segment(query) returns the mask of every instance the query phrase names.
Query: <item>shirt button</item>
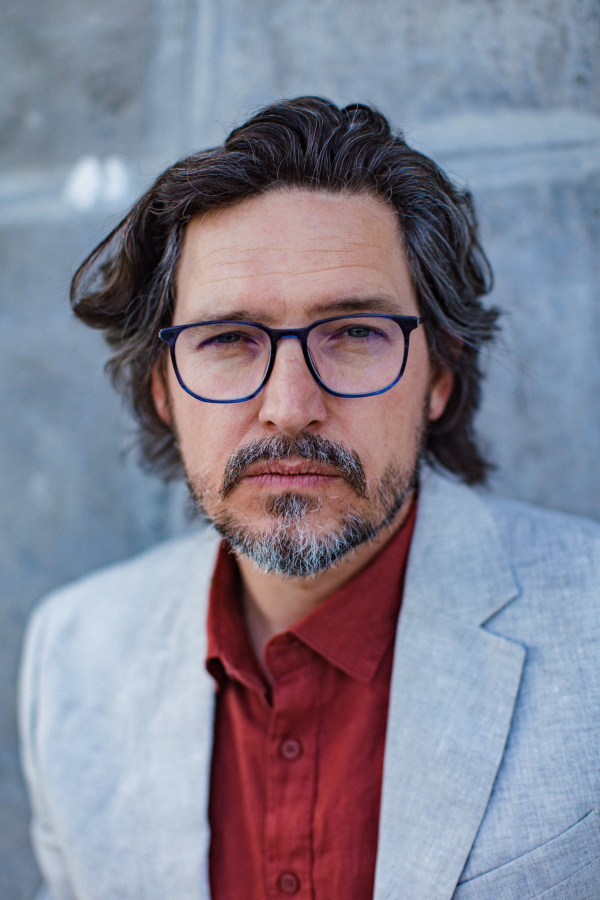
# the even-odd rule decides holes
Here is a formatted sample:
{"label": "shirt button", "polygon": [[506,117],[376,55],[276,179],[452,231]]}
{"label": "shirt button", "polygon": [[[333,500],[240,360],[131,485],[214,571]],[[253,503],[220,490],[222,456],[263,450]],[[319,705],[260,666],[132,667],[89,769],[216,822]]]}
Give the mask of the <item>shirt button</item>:
{"label": "shirt button", "polygon": [[279,746],[279,752],[281,757],[289,761],[295,760],[302,755],[302,745],[300,741],[294,738],[288,738],[283,740],[282,740]]}
{"label": "shirt button", "polygon": [[295,894],[300,888],[300,882],[295,873],[288,872],[280,874],[277,883],[279,889],[283,892],[289,894]]}

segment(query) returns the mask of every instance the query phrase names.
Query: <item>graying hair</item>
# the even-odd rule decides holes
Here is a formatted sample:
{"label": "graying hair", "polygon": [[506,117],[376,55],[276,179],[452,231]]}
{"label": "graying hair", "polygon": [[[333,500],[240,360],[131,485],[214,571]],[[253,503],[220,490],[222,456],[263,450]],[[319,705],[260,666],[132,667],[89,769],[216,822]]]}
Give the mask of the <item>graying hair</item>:
{"label": "graying hair", "polygon": [[472,200],[469,193],[454,186],[435,163],[406,144],[401,133],[393,133],[386,118],[373,108],[357,103],[342,109],[321,97],[302,97],[267,106],[230,134],[222,146],[181,159],[162,174],[116,228],[86,259],[73,279],[71,294],[75,314],[90,326],[102,329],[114,352],[108,366],[115,383],[128,400],[140,426],[140,443],[146,463],[167,477],[182,475],[182,463],[174,431],[157,414],[151,393],[151,372],[157,361],[166,359],[164,346],[157,337],[159,328],[171,325],[175,300],[175,276],[185,228],[192,217],[214,209],[230,207],[276,188],[296,188],[354,194],[367,192],[389,204],[395,212],[424,323],[432,362],[454,373],[454,386],[443,415],[428,427],[425,451],[428,457],[473,484],[484,480],[488,465],[477,446],[472,423],[480,398],[479,349],[494,336],[498,310],[483,307],[480,299],[491,287],[491,270],[479,242]]}
{"label": "graying hair", "polygon": [[231,547],[251,559],[259,569],[285,576],[301,578],[313,576],[332,567],[356,547],[377,537],[386,527],[390,526],[415,486],[414,475],[408,476],[396,471],[389,470],[377,486],[375,507],[382,511],[377,521],[369,515],[350,510],[342,516],[337,527],[321,534],[306,523],[306,514],[319,510],[320,500],[303,494],[287,493],[270,496],[265,499],[265,511],[276,522],[268,531],[262,531],[247,523],[238,522],[234,513],[213,517],[212,521],[219,533],[228,540]]}

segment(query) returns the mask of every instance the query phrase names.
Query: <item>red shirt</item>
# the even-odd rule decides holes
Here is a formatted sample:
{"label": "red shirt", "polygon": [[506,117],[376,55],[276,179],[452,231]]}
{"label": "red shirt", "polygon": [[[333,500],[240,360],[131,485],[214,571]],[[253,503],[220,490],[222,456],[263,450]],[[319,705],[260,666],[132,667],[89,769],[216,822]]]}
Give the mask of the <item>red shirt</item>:
{"label": "red shirt", "polygon": [[373,894],[384,747],[395,632],[400,606],[404,573],[415,517],[415,506],[406,523],[369,565],[294,627],[271,638],[265,648],[265,662],[274,682],[269,689],[253,655],[241,613],[239,572],[234,559],[223,543],[217,560],[209,602],[207,667],[218,684],[209,810],[211,830],[210,877],[212,900],[280,900],[293,895],[296,900],[368,900]]}

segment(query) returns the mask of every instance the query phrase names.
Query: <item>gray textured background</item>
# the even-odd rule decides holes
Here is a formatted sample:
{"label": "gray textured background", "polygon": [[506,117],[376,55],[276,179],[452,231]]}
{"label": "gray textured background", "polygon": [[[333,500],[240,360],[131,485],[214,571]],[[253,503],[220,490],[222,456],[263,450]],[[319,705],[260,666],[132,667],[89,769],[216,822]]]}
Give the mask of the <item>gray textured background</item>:
{"label": "gray textured background", "polygon": [[132,429],[101,373],[106,354],[99,337],[70,320],[66,293],[72,269],[159,170],[183,152],[218,141],[256,105],[284,96],[316,92],[340,101],[364,100],[379,105],[419,148],[431,153],[475,192],[485,243],[497,274],[494,300],[506,310],[504,341],[492,355],[480,426],[499,468],[493,482],[500,492],[600,518],[600,406],[598,270],[600,257],[600,10],[598,0],[99,0],[3,0],[0,10],[0,330],[2,336],[0,436],[0,899],[31,899],[39,881],[26,838],[26,802],[18,770],[14,718],[14,684],[22,629],[29,611],[42,592],[97,565],[126,556],[185,526],[182,490],[165,487],[139,471],[126,452]]}

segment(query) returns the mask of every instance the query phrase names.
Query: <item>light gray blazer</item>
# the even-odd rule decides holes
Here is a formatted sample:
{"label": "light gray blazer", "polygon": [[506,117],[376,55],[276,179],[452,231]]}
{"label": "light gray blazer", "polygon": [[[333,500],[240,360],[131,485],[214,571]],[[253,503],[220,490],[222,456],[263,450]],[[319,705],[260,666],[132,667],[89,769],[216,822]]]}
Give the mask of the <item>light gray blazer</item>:
{"label": "light gray blazer", "polygon": [[[423,480],[395,651],[387,738],[375,891],[375,900],[595,900],[600,897],[600,528],[594,523],[484,496],[456,482],[427,471]],[[45,896],[67,900],[208,900],[207,859],[209,836],[207,809],[214,697],[214,684],[205,670],[205,608],[216,545],[214,537],[196,536],[158,547],[132,561],[106,569],[54,594],[37,609],[30,626],[24,655],[20,711],[24,767],[32,800],[34,846],[48,886]]]}

